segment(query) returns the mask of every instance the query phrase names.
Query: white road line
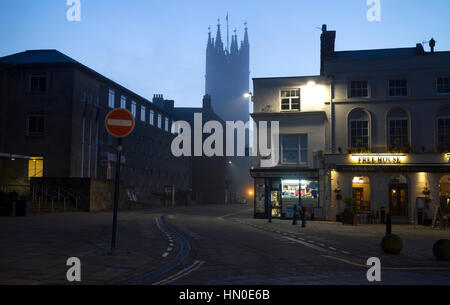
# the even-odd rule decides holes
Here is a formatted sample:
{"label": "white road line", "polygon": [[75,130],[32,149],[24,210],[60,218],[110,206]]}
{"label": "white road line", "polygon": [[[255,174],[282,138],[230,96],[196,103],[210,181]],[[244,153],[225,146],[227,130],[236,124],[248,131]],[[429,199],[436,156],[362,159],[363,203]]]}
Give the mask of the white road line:
{"label": "white road line", "polygon": [[167,252],[166,252],[162,254],[162,257],[167,257],[169,253]]}
{"label": "white road line", "polygon": [[217,217],[218,219],[222,219],[223,221],[223,218],[235,215],[241,214],[248,211],[253,211],[253,208],[252,208],[250,209],[249,209],[233,213],[232,213],[225,215]]}
{"label": "white road line", "polygon": [[336,251],[336,248],[332,247],[327,247],[331,250]]}
{"label": "white road line", "polygon": [[177,273],[169,277],[158,282],[153,283],[152,285],[157,285],[168,284],[191,273],[192,272],[198,270],[204,263],[204,261],[198,261],[198,260],[188,267],[183,269]]}
{"label": "white road line", "polygon": [[346,251],[340,251],[344,254],[350,254],[350,252]]}
{"label": "white road line", "polygon": [[170,247],[166,250],[169,252],[173,250],[173,249],[174,248]]}

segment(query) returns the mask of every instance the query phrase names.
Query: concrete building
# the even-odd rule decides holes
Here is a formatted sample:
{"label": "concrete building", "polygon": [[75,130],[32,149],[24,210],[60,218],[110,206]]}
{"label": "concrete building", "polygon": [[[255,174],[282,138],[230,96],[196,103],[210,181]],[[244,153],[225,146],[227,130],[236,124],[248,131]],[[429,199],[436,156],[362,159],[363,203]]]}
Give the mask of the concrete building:
{"label": "concrete building", "polygon": [[[321,39],[321,76],[292,78],[278,78],[267,81],[255,79],[255,112],[252,117],[271,118],[259,113],[264,109],[280,122],[281,157],[283,154],[283,135],[287,132],[294,134],[308,134],[307,151],[303,153],[310,156],[317,150],[318,158],[319,186],[319,195],[323,216],[331,220],[339,219],[345,207],[341,198],[355,198],[358,213],[366,219],[375,218],[383,208],[392,214],[394,219],[401,222],[421,222],[420,216],[431,219],[437,206],[448,207],[450,192],[449,138],[450,106],[450,52],[436,52],[434,40],[430,41],[430,51],[425,51],[421,44],[408,48],[349,51],[335,51],[336,32],[327,30],[324,24]],[[301,179],[301,144],[294,151],[299,157],[292,163],[295,180]],[[325,118],[313,122],[304,118],[309,111],[308,103],[317,109],[322,108],[320,114]],[[313,94],[311,103],[306,99],[304,83],[309,83],[317,92]],[[258,208],[258,187],[263,182],[257,182],[256,187],[256,211]],[[317,139],[321,135],[323,142],[310,143],[310,138]],[[274,171],[281,165],[265,171]],[[253,172],[261,172],[261,169],[255,168]],[[266,208],[269,202],[264,200]],[[314,168],[314,163],[308,166]]]}
{"label": "concrete building", "polygon": [[[134,114],[136,121],[136,127],[133,133],[124,139],[123,166],[122,176],[128,200],[147,203],[158,201],[168,187],[181,191],[189,190],[189,164],[187,159],[173,157],[170,150],[170,144],[174,136],[171,131],[171,123],[177,119],[169,109],[162,108],[65,55],[55,50],[33,50],[0,58],[0,80],[4,84],[0,88],[0,122],[2,129],[0,136],[0,147],[2,172],[0,184],[28,184],[31,177],[96,179],[106,181],[114,180],[116,151],[116,140],[108,135],[104,127],[104,120],[107,113],[114,108],[126,108]],[[112,199],[109,191],[105,196]],[[155,96],[156,100],[163,96]]]}
{"label": "concrete building", "polygon": [[[229,177],[227,177],[227,170],[228,164],[226,156],[215,156],[211,157],[203,156],[195,156],[193,147],[191,147],[191,157],[189,161],[190,166],[192,191],[192,200],[201,204],[219,204],[232,203],[231,199]],[[188,122],[192,128],[194,125],[194,115],[201,115],[203,124],[209,121],[216,121],[221,123],[224,129],[225,124],[221,118],[215,113],[212,105],[210,96],[206,95],[203,98],[203,104],[201,108],[189,107],[178,107],[174,108],[173,113],[182,120]],[[191,143],[194,143],[194,133],[191,129]],[[202,144],[207,137],[204,133],[202,136]],[[222,139],[225,141],[225,137]]]}

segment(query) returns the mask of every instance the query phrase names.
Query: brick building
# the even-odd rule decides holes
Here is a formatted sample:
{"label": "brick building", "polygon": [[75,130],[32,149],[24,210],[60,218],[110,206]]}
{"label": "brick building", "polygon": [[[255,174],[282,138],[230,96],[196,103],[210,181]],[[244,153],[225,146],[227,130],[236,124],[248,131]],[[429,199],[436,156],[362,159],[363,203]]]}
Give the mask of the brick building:
{"label": "brick building", "polygon": [[[122,177],[129,201],[150,202],[157,200],[164,192],[166,186],[172,186],[177,191],[185,191],[190,189],[189,159],[183,158],[173,158],[170,149],[170,144],[174,136],[171,131],[172,122],[178,120],[169,109],[165,109],[140,96],[56,50],[32,50],[0,58],[0,165],[1,169],[0,184],[18,184],[27,185],[31,177],[77,178],[94,179],[106,181],[114,179],[115,150],[116,140],[108,135],[104,127],[105,116],[111,109],[121,107],[130,110],[136,118],[136,128],[130,136],[124,139],[123,166]],[[153,99],[157,100],[163,96],[158,95]]]}

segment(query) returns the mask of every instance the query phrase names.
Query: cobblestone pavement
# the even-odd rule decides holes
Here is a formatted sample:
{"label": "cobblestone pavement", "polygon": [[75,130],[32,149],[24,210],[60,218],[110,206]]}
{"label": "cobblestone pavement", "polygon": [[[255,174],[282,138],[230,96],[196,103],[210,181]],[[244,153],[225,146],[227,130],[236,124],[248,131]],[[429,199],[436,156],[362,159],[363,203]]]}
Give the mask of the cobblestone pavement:
{"label": "cobblestone pavement", "polygon": [[382,263],[382,284],[450,284],[450,263],[435,260],[431,250],[434,242],[442,238],[450,238],[450,231],[434,231],[428,228],[405,225],[393,225],[393,233],[404,239],[404,248],[400,256],[388,256],[381,252],[380,242],[384,234],[384,227],[380,225],[360,225],[355,227],[326,222],[308,222],[306,228],[292,225],[290,221],[274,219],[270,225],[266,220],[252,219],[252,207],[246,205],[202,206],[161,208],[142,211],[119,212],[118,251],[115,256],[109,255],[112,213],[88,213],[41,215],[18,218],[2,217],[0,223],[0,284],[66,284],[66,260],[70,257],[80,257],[82,264],[82,284],[173,284],[177,285],[212,284],[264,285],[269,284],[369,284],[366,278],[367,269],[366,262],[369,257],[379,257]]}

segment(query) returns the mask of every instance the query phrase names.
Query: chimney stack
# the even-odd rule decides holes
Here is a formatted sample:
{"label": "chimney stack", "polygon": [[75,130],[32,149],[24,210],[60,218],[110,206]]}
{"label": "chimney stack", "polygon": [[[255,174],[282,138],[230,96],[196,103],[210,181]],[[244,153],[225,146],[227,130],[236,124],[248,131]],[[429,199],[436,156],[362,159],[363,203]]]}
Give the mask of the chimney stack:
{"label": "chimney stack", "polygon": [[327,30],[327,26],[325,23],[323,26],[322,24],[321,45],[321,66],[320,75],[324,75],[325,69],[325,62],[327,58],[332,57],[334,56],[335,52],[335,47],[336,31],[329,31]]}

